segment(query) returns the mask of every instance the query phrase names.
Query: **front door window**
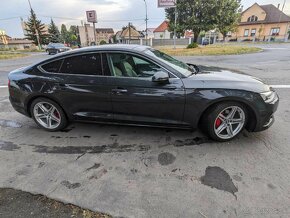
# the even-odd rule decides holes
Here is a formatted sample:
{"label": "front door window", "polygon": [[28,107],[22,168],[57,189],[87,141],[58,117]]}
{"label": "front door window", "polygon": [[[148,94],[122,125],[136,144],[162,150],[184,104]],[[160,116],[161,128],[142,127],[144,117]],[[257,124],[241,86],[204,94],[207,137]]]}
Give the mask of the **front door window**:
{"label": "front door window", "polygon": [[111,64],[111,66],[114,76],[119,77],[129,77],[148,78],[152,77],[155,73],[160,71],[164,71],[162,68],[157,65],[142,58],[128,54],[124,53],[113,53],[109,54],[109,61]]}

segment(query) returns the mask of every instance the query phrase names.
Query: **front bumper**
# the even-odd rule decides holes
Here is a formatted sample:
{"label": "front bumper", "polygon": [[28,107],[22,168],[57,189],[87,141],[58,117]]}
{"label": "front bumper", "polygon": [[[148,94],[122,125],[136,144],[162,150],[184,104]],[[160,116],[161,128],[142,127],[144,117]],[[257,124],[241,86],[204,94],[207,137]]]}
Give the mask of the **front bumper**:
{"label": "front bumper", "polygon": [[274,115],[278,107],[279,103],[279,98],[277,94],[276,93],[276,98],[270,103],[264,103],[264,110],[263,110],[259,113],[257,117],[257,121],[255,129],[252,131],[255,132],[262,131],[267,129],[272,126],[275,120]]}

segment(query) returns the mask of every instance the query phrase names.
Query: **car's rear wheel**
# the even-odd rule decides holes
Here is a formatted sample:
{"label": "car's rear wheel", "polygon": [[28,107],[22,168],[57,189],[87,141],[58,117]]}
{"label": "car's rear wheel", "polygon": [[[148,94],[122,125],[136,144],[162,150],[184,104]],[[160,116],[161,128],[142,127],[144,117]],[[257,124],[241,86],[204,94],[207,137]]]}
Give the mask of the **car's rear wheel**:
{"label": "car's rear wheel", "polygon": [[44,129],[48,131],[57,131],[62,129],[66,127],[68,122],[65,114],[63,110],[58,104],[51,100],[46,98],[36,98],[32,103],[30,109],[31,114],[33,118],[37,125]]}
{"label": "car's rear wheel", "polygon": [[207,132],[212,139],[219,141],[228,141],[232,139],[238,135],[242,131],[246,124],[248,115],[245,106],[239,103],[235,102],[225,102],[216,105],[209,110],[205,115],[202,122],[203,129]]}

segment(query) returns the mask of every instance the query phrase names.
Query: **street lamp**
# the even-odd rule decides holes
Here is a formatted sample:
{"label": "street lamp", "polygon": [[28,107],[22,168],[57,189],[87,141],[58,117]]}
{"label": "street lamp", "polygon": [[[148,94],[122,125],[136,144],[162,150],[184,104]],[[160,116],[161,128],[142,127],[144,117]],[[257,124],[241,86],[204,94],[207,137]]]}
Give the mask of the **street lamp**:
{"label": "street lamp", "polygon": [[147,28],[148,21],[148,17],[147,4],[146,0],[144,0],[145,6],[145,11],[146,15],[145,19],[146,25],[146,34],[145,32],[146,36],[145,37],[146,41],[146,45],[147,45],[148,33],[148,26]]}

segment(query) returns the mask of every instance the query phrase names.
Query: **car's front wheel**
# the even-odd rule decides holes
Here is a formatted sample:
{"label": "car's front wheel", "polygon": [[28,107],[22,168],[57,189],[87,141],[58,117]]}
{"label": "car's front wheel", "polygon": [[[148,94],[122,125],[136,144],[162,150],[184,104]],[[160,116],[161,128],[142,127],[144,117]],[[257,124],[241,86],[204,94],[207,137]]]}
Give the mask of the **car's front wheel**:
{"label": "car's front wheel", "polygon": [[228,141],[232,139],[238,135],[242,131],[246,124],[248,115],[245,106],[237,102],[225,102],[216,105],[209,110],[204,117],[202,123],[203,128],[209,135],[213,139],[217,141]]}
{"label": "car's front wheel", "polygon": [[51,100],[46,98],[36,98],[32,103],[30,109],[31,114],[33,118],[37,125],[46,130],[51,131],[57,131],[62,129],[66,127],[67,123],[67,119],[65,114],[63,110],[58,104]]}

